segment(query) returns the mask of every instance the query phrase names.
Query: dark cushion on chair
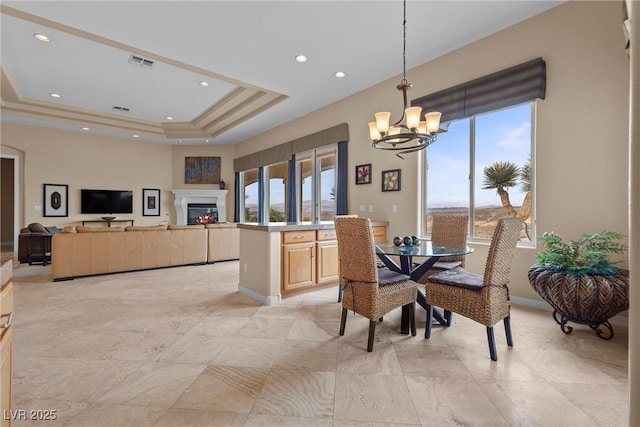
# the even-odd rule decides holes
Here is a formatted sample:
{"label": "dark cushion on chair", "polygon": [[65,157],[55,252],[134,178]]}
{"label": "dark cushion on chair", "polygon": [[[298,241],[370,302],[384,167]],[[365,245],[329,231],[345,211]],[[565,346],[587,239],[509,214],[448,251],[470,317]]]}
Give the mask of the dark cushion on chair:
{"label": "dark cushion on chair", "polygon": [[462,269],[454,269],[452,270],[447,270],[429,277],[428,281],[447,285],[456,286],[467,289],[479,291],[483,288],[483,276],[478,274],[468,272]]}
{"label": "dark cushion on chair", "polygon": [[389,270],[383,269],[378,269],[378,282],[379,286],[389,285],[392,284],[408,280],[410,280],[410,276],[400,273]]}
{"label": "dark cushion on chair", "polygon": [[32,223],[28,225],[28,227],[31,232],[38,233],[45,233],[49,232],[47,230],[42,224],[38,223]]}
{"label": "dark cushion on chair", "polygon": [[454,261],[450,262],[436,262],[432,267],[433,269],[450,270],[461,266],[462,262],[460,261]]}

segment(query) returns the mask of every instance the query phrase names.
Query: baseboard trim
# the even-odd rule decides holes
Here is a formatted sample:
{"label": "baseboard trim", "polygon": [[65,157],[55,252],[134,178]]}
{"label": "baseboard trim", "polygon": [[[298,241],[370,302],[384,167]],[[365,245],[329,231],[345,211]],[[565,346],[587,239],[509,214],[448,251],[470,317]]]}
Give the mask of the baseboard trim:
{"label": "baseboard trim", "polygon": [[238,292],[239,292],[257,301],[266,306],[279,305],[281,304],[281,296],[266,296],[256,292],[238,283]]}

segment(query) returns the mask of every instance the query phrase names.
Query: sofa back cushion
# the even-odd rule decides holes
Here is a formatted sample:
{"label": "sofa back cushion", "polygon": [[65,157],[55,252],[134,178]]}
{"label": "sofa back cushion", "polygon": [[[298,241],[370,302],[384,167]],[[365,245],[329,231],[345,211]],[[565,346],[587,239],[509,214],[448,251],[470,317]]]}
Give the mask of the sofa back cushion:
{"label": "sofa back cushion", "polygon": [[167,225],[159,225],[155,226],[127,226],[124,231],[136,231],[157,230],[167,230]]}
{"label": "sofa back cushion", "polygon": [[125,230],[124,228],[120,227],[100,227],[80,226],[76,226],[76,231],[79,233],[91,233],[98,232],[96,233],[107,232],[124,232]]}
{"label": "sofa back cushion", "polygon": [[178,225],[172,224],[174,225],[169,225],[168,228],[170,230],[175,230],[194,229],[201,229],[206,227],[202,224],[182,225]]}

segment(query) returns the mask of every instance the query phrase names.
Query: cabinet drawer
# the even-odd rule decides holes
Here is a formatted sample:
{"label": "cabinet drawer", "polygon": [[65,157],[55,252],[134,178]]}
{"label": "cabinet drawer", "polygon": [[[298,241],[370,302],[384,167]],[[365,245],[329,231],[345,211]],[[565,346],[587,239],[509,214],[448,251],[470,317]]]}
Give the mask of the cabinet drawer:
{"label": "cabinet drawer", "polygon": [[317,240],[319,241],[332,240],[336,240],[336,233],[335,229],[330,229],[326,230],[317,230]]}
{"label": "cabinet drawer", "polygon": [[375,242],[382,242],[386,241],[386,227],[382,226],[375,226],[377,227],[372,227],[373,233],[373,235]]}
{"label": "cabinet drawer", "polygon": [[283,232],[283,243],[287,244],[288,243],[292,243],[311,242],[315,240],[315,230],[308,230],[304,231],[291,231]]}

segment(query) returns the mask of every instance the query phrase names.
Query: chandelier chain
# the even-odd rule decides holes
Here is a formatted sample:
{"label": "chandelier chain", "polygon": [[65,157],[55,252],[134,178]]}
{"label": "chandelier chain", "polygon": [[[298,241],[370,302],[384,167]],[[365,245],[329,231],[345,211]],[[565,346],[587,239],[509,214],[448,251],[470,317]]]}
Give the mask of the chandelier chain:
{"label": "chandelier chain", "polygon": [[403,82],[406,82],[406,0],[402,3],[404,4],[403,13]]}

